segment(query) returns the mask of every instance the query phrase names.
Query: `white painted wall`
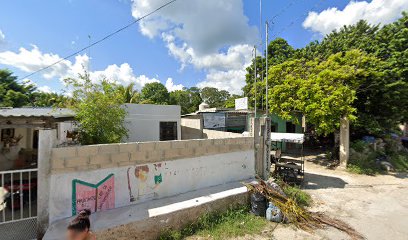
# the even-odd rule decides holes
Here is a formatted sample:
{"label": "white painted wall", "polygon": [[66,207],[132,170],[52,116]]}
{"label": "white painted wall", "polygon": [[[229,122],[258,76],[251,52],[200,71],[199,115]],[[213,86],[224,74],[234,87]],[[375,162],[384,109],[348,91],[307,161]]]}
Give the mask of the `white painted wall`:
{"label": "white painted wall", "polygon": [[[74,179],[80,180],[95,184],[102,180],[110,174],[114,174],[114,182],[115,208],[121,207],[153,199],[158,199],[208,187],[236,181],[246,180],[255,177],[254,152],[250,150],[199,157],[139,165],[80,172],[55,174],[51,176],[50,185],[49,217],[51,223],[56,220],[72,216],[73,184]],[[147,166],[149,171],[146,175],[146,182],[135,176],[135,167]],[[129,180],[133,196],[137,199],[131,203],[128,186],[128,168],[130,175]],[[162,183],[155,183],[155,176],[161,175],[162,179]]]}
{"label": "white painted wall", "polygon": [[3,152],[2,149],[4,145],[4,142],[0,142],[0,171],[9,170],[14,168],[15,162],[15,161],[18,157],[19,153],[22,148],[26,149],[32,149],[32,131],[34,131],[30,128],[15,128],[15,130],[14,137],[18,137],[20,135],[24,137],[19,141],[18,145],[10,147],[10,151],[8,152]]}
{"label": "white painted wall", "polygon": [[67,133],[68,131],[72,131],[76,129],[77,127],[74,121],[68,121],[66,122],[62,122],[58,123],[57,134],[57,144],[62,144],[66,142],[67,142]]}
{"label": "white painted wall", "polygon": [[181,114],[181,110],[180,106],[176,105],[162,105],[140,104],[125,104],[126,109],[128,113],[125,119],[125,124],[128,130],[129,138],[123,141],[128,142],[135,142],[156,141],[160,141],[160,136],[159,127],[161,121],[166,122],[177,122],[178,141],[181,139],[181,129],[180,124]]}

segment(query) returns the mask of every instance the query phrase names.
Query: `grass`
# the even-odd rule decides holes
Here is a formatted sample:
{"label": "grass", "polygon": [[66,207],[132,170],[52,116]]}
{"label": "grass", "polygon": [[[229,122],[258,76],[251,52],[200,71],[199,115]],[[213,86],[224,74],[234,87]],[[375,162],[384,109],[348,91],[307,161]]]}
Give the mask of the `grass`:
{"label": "grass", "polygon": [[208,237],[216,240],[236,237],[248,234],[259,234],[267,225],[268,221],[262,217],[255,216],[249,213],[249,207],[243,207],[243,208],[227,210],[225,213],[218,213],[206,214],[199,218],[196,222],[189,225],[180,230],[167,230],[162,233],[159,238],[161,240],[180,240],[192,235],[197,236]]}
{"label": "grass", "polygon": [[311,205],[312,201],[312,199],[310,195],[299,188],[295,186],[285,185],[282,188],[284,192],[288,197],[293,199],[299,206],[303,207],[307,207]]}
{"label": "grass", "polygon": [[402,153],[396,153],[391,156],[389,160],[390,162],[394,167],[396,171],[407,172],[408,172],[408,154],[404,152],[400,152]]}
{"label": "grass", "polygon": [[349,162],[347,166],[347,170],[352,173],[370,175],[374,175],[378,174],[382,172],[381,168],[376,163],[377,152],[369,152],[369,153],[363,154],[357,153],[355,154],[350,156],[350,158]]}

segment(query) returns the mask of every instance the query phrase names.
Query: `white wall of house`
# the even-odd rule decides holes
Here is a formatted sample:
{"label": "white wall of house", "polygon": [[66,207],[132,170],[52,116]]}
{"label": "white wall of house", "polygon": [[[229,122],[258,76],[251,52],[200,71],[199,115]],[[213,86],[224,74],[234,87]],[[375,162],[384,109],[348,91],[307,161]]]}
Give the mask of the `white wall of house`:
{"label": "white wall of house", "polygon": [[58,123],[57,132],[57,144],[62,144],[66,142],[67,142],[67,132],[75,130],[77,127],[74,121],[69,121],[65,122],[62,122]]}
{"label": "white wall of house", "polygon": [[[0,171],[10,170],[16,168],[16,161],[19,157],[20,150],[21,152],[23,148],[26,152],[32,152],[36,154],[37,150],[33,150],[34,135],[34,131],[42,129],[43,128],[28,128],[21,127],[17,128],[14,128],[14,137],[22,136],[23,137],[16,146],[11,146],[9,151],[3,151],[4,145],[3,141],[0,142]],[[57,144],[61,144],[67,142],[67,131],[72,131],[76,127],[73,121],[63,122],[57,123],[57,130],[58,130],[56,142]],[[20,158],[26,159],[29,157],[28,153],[26,154]],[[20,165],[26,161],[20,161]],[[29,163],[27,163],[27,167]]]}
{"label": "white wall of house", "polygon": [[31,150],[32,148],[32,135],[33,129],[29,128],[14,128],[14,137],[18,137],[19,135],[23,136],[23,137],[16,146],[11,146],[9,151],[5,152],[3,150],[4,146],[4,142],[2,140],[0,143],[0,171],[13,169],[15,165],[15,161],[18,157],[19,153],[23,148],[27,150]]}
{"label": "white wall of house", "polygon": [[124,142],[135,142],[158,141],[160,140],[160,122],[177,122],[177,139],[180,140],[181,138],[181,129],[180,125],[181,117],[181,110],[180,106],[176,105],[162,105],[140,104],[125,104],[128,113],[125,119],[125,124],[128,130],[129,138],[124,140]]}

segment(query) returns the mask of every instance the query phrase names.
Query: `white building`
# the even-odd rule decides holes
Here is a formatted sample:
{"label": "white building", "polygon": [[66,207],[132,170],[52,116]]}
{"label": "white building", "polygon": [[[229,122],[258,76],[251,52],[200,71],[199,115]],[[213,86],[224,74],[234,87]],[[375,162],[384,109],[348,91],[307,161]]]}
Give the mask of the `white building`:
{"label": "white building", "polygon": [[129,142],[161,141],[170,140],[181,140],[181,128],[180,124],[181,118],[181,108],[177,105],[162,105],[140,104],[125,104],[126,110],[128,113],[125,119],[126,127],[128,131],[129,138],[124,141]]}
{"label": "white building", "polygon": [[35,168],[37,164],[37,160],[39,143],[39,130],[44,129],[57,129],[56,144],[61,144],[67,141],[67,135],[68,131],[72,130],[74,126],[74,113],[68,109],[54,108],[0,108],[0,129],[1,133],[0,142],[0,171],[4,170],[26,168]]}
{"label": "white building", "polygon": [[[74,119],[75,113],[68,109],[54,108],[0,108],[0,171],[25,168],[37,168],[39,130],[44,129],[57,129],[57,135],[54,143],[58,145],[65,144],[75,144],[68,135],[75,132],[76,126]],[[125,125],[128,130],[129,139],[123,139],[123,142],[137,142],[156,141],[177,140],[181,140],[181,110],[180,106],[172,105],[129,104],[125,104],[126,110],[128,114],[125,119]]]}

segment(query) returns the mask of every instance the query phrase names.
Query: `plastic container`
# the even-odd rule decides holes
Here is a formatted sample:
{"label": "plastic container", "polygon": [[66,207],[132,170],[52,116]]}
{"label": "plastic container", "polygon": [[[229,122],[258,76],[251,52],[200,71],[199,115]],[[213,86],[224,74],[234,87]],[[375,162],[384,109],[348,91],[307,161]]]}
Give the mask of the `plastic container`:
{"label": "plastic container", "polygon": [[266,219],[270,221],[277,222],[281,222],[283,218],[280,209],[274,205],[272,204],[274,203],[269,202],[268,208],[266,210]]}

